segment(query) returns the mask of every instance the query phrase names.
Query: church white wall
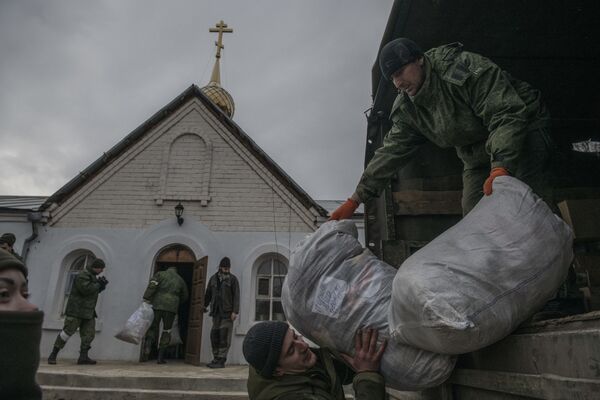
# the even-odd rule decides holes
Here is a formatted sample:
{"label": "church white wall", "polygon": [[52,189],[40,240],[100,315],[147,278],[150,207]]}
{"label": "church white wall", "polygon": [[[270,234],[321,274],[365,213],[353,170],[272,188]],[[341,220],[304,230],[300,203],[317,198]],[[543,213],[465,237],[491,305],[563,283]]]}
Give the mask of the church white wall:
{"label": "church white wall", "polygon": [[[140,303],[158,253],[167,246],[176,244],[185,245],[194,252],[196,260],[208,255],[208,277],[215,273],[220,259],[226,255],[232,260],[232,271],[240,280],[242,300],[239,320],[234,323],[234,332],[228,363],[245,363],[241,351],[242,338],[253,323],[256,290],[254,276],[257,259],[266,253],[277,253],[289,260],[290,249],[317,227],[317,220],[324,218],[313,208],[302,203],[287,181],[280,181],[262,161],[198,99],[192,99],[151,129],[61,201],[48,208],[50,224],[39,227],[39,236],[32,244],[26,261],[30,271],[31,301],[45,312],[41,347],[42,361],[46,358],[63,323],[60,312],[68,268],[78,252],[85,250],[107,261],[105,274],[110,283],[98,300],[97,336],[92,345],[91,356],[100,360],[139,360],[140,347],[116,340],[114,336]],[[21,252],[23,242],[31,233],[31,226],[22,215],[19,220],[5,220],[0,213],[0,232],[13,231],[17,236],[16,249]],[[204,315],[201,361],[211,361],[210,337],[211,319]],[[77,333],[59,354],[59,359],[78,357],[80,339]],[[173,207],[180,201],[184,206],[184,225],[177,226]]]}
{"label": "church white wall", "polygon": [[239,232],[272,231],[275,223],[278,230],[301,232],[314,229],[316,212],[307,210],[285,186],[244,146],[197,100],[192,100],[172,116],[149,132],[73,194],[52,213],[51,225],[72,228],[93,226],[98,227],[143,228],[151,226],[172,215],[174,206],[180,199],[185,207],[187,215],[194,216],[215,231],[234,231]]}
{"label": "church white wall", "polygon": [[[180,228],[174,216],[146,229],[74,228],[44,228],[32,248],[27,261],[30,269],[30,283],[31,301],[45,311],[41,349],[42,359],[46,358],[63,323],[59,315],[59,304],[63,297],[64,261],[76,249],[87,249],[106,261],[107,267],[104,273],[109,281],[108,289],[100,294],[97,306],[97,332],[90,354],[100,360],[139,360],[139,346],[118,341],[114,336],[141,302],[143,293],[152,272],[155,257],[160,250],[171,244],[182,244],[189,247],[195,254],[197,259],[208,255],[208,277],[216,272],[218,262],[223,256],[231,257],[232,271],[240,280],[241,292],[241,303],[240,318],[235,323],[229,359],[230,363],[245,363],[241,351],[241,346],[244,335],[253,322],[255,289],[252,272],[256,259],[266,253],[277,252],[288,259],[289,250],[309,232],[298,233],[278,232],[276,244],[273,232],[211,232],[207,226],[188,216]],[[205,314],[203,332],[201,360],[206,363],[212,359],[209,334],[212,320]],[[80,340],[76,333],[59,354],[59,358],[74,358],[78,356]]]}

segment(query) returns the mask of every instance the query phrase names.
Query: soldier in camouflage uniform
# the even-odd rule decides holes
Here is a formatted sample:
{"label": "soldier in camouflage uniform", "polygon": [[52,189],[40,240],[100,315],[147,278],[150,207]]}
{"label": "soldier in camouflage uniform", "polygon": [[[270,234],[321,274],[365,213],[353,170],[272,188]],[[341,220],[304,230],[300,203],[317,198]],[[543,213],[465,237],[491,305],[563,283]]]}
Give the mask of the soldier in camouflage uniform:
{"label": "soldier in camouflage uniform", "polygon": [[464,51],[460,42],[431,49],[423,54],[416,43],[405,37],[390,42],[382,49],[379,60],[383,76],[392,81],[399,93],[392,107],[390,116],[392,127],[364,171],[354,194],[332,214],[331,219],[349,219],[360,203],[378,196],[393,175],[411,160],[421,145],[429,141],[443,148],[454,147],[463,164],[463,214],[468,213],[484,194],[492,195],[492,180],[501,175],[512,175],[526,183],[547,202],[551,204],[551,188],[549,182],[549,161],[552,145],[548,132],[550,115],[542,100],[540,92],[525,82],[519,81],[488,59],[477,54]]}
{"label": "soldier in camouflage uniform", "polygon": [[229,257],[225,257],[220,261],[218,271],[210,279],[207,286],[204,302],[206,312],[210,304],[210,311],[209,315],[213,317],[213,323],[210,336],[214,359],[206,365],[210,368],[224,368],[229,348],[231,343],[231,339],[233,328],[233,323],[239,313],[240,292],[238,279],[230,272],[231,265]]}
{"label": "soldier in camouflage uniform", "polygon": [[147,333],[145,343],[145,349],[146,355],[148,355],[158,336],[161,320],[163,324],[163,329],[160,339],[157,363],[162,364],[166,363],[165,358],[165,350],[169,345],[171,338],[170,330],[172,329],[173,323],[179,307],[183,303],[188,300],[188,289],[186,283],[177,272],[177,268],[172,266],[163,271],[157,272],[150,281],[146,290],[143,296],[144,301],[152,304],[154,312],[154,318],[152,324]]}
{"label": "soldier in camouflage uniform", "polygon": [[54,344],[53,350],[48,359],[48,364],[56,364],[57,353],[63,348],[71,336],[79,329],[81,341],[80,350],[80,354],[77,364],[90,365],[96,364],[96,361],[89,358],[88,353],[95,335],[95,320],[97,316],[95,309],[99,293],[106,289],[108,282],[105,277],[97,277],[105,270],[105,265],[104,260],[97,258],[75,277],[67,303],[63,330],[58,335]]}
{"label": "soldier in camouflage uniform", "polygon": [[352,384],[354,391],[354,400],[383,400],[387,398],[384,379],[379,372],[381,359],[386,347],[387,341],[378,346],[378,331],[369,327],[356,333],[354,357],[340,353],[346,364],[333,357],[331,352],[326,348],[313,349],[284,322],[278,321],[264,321],[256,324],[250,328],[243,342],[243,354],[249,365],[249,375],[247,381],[248,396],[250,400],[345,400],[343,385]]}
{"label": "soldier in camouflage uniform", "polygon": [[23,262],[23,258],[14,250],[14,245],[16,241],[16,236],[12,233],[4,233],[0,238],[0,248],[1,248],[10,253],[20,261]]}

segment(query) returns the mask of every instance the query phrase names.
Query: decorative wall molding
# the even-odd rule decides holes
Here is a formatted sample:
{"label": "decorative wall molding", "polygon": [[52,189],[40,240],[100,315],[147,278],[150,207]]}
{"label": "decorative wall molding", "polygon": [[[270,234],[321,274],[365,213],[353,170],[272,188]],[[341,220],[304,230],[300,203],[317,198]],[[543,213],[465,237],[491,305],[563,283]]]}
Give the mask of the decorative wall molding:
{"label": "decorative wall molding", "polygon": [[[173,133],[173,138],[169,145],[165,147],[162,159],[159,192],[155,199],[156,205],[162,205],[165,200],[188,201],[199,201],[202,206],[207,206],[211,199],[210,194],[210,183],[213,160],[213,145],[209,138],[199,129],[195,127],[181,127],[175,129]],[[191,188],[198,188],[192,192],[188,190],[173,188],[178,183],[171,181],[176,178],[169,174],[169,168],[175,166],[176,160],[173,156],[174,145],[186,135],[191,135],[200,139],[204,145],[205,151],[200,162],[201,180],[194,185],[192,182]]]}

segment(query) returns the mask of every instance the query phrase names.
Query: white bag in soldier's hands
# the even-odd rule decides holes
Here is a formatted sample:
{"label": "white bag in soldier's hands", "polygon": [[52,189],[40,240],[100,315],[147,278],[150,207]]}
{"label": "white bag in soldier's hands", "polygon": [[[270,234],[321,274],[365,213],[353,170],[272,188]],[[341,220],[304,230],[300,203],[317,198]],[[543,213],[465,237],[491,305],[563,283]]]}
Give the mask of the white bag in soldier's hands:
{"label": "white bag in soldier's hands", "polygon": [[140,306],[129,318],[126,323],[124,328],[119,331],[115,336],[116,338],[132,344],[139,344],[142,340],[149,328],[154,318],[154,314],[152,306],[149,303],[143,302]]}
{"label": "white bag in soldier's hands", "polygon": [[393,283],[389,320],[394,340],[431,351],[448,354],[459,354],[474,351],[498,341],[509,334],[553,297],[566,276],[572,257],[572,232],[526,184],[512,177],[502,176],[495,179],[492,196],[485,196],[464,219],[408,258],[400,267]]}
{"label": "white bag in soldier's hands", "polygon": [[[369,250],[363,249],[357,238],[356,226],[349,220],[327,222],[314,233],[297,245],[292,254],[282,293],[282,302],[286,316],[295,329],[314,343],[341,353],[354,354],[355,335],[359,328],[370,326],[378,330],[380,339],[389,338],[389,329],[387,320],[391,291],[391,284],[396,270],[375,257]],[[419,390],[438,385],[445,381],[452,371],[455,361],[454,357],[440,355],[389,341],[381,362],[380,369],[387,386],[400,390]]]}

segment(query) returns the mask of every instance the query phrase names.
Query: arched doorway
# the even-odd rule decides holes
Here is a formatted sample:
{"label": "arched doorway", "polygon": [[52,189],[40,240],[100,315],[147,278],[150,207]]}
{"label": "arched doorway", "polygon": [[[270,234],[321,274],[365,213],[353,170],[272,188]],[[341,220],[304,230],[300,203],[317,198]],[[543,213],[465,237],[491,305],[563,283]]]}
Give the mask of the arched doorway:
{"label": "arched doorway", "polygon": [[[153,268],[152,275],[169,267],[174,266],[187,285],[189,294],[188,300],[180,305],[177,316],[178,328],[182,343],[168,348],[165,358],[173,360],[184,360],[188,363],[199,365],[200,361],[201,336],[202,330],[204,292],[206,279],[207,263],[207,257],[197,260],[192,250],[182,244],[173,244],[162,249],[156,256]],[[140,361],[153,360],[157,358],[157,350],[155,345],[149,353],[144,352],[146,343],[142,343]]]}

